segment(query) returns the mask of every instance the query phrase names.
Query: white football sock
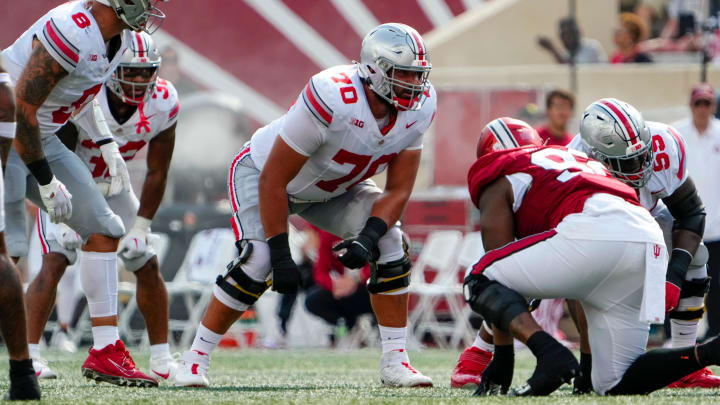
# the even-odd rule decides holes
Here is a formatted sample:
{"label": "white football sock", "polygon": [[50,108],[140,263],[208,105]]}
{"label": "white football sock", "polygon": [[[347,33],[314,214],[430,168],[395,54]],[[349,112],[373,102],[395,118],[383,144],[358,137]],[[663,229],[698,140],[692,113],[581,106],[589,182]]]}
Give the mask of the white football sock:
{"label": "white football sock", "polygon": [[480,331],[478,331],[478,332],[472,346],[485,351],[490,352],[494,352],[494,344],[489,343],[482,339]]}
{"label": "white football sock", "polygon": [[378,325],[381,337],[382,351],[383,354],[396,350],[405,350],[407,339],[407,332],[406,327],[397,328]]}
{"label": "white football sock", "polygon": [[93,348],[96,350],[101,350],[109,345],[113,345],[120,339],[119,337],[118,326],[98,326],[96,327],[92,327],[93,343]]}
{"label": "white football sock", "polygon": [[671,347],[677,348],[693,346],[696,344],[697,330],[699,320],[694,320],[690,321],[671,319]]}
{"label": "white football sock", "polygon": [[28,344],[29,354],[31,358],[36,358],[40,357],[40,345],[38,344]]}
{"label": "white football sock", "polygon": [[155,344],[150,346],[150,352],[151,352],[150,356],[151,360],[156,359],[169,358],[170,356],[169,343],[163,343],[161,344]]}
{"label": "white football sock", "polygon": [[222,334],[215,333],[206,327],[201,323],[199,326],[191,348],[191,350],[199,352],[203,354],[209,355],[219,343],[223,336]]}

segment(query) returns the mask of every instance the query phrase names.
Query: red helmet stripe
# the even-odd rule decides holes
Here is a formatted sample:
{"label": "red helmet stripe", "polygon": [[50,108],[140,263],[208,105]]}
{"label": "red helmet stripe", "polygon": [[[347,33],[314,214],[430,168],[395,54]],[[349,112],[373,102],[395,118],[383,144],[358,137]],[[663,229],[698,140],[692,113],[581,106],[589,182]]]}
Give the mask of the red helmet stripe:
{"label": "red helmet stripe", "polygon": [[421,40],[416,32],[410,32],[410,33],[416,45],[416,47],[418,51],[418,60],[422,60],[424,59],[425,51],[422,44],[422,40]]}
{"label": "red helmet stripe", "polygon": [[140,57],[144,57],[144,52],[145,52],[142,38],[140,34],[136,32],[135,34],[136,36],[136,41],[138,45],[138,56]]}
{"label": "red helmet stripe", "polygon": [[623,109],[619,108],[611,102],[607,100],[601,100],[600,103],[609,108],[612,112],[619,120],[625,129],[629,139],[632,145],[637,145],[639,138],[638,133],[634,130],[627,115]]}

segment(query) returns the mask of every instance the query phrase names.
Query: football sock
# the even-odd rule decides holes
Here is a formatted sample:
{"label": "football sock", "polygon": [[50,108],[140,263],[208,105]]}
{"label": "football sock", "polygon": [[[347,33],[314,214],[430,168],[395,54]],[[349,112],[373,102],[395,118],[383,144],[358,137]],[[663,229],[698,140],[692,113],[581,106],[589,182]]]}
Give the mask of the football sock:
{"label": "football sock", "polygon": [[538,331],[529,337],[526,344],[530,349],[537,359],[545,354],[556,351],[558,346],[563,347],[560,343],[547,333],[543,331]]}
{"label": "football sock", "polygon": [[407,336],[406,327],[396,328],[378,325],[381,337],[382,351],[383,354],[396,350],[404,350],[406,346]]}
{"label": "football sock", "polygon": [[40,357],[40,345],[36,343],[37,344],[28,344],[29,354],[31,358],[36,358]]}
{"label": "football sock", "polygon": [[[687,347],[685,348],[659,349],[648,351],[637,358],[626,371],[618,384],[606,393],[610,395],[621,395],[646,394],[666,386],[671,383],[704,367],[696,360],[695,347]],[[698,357],[702,358],[700,345],[697,351]],[[714,356],[718,358],[719,354],[705,354],[706,357]]]}
{"label": "football sock", "polygon": [[32,364],[32,360],[28,358],[24,360],[9,360],[9,372],[11,377],[17,377],[26,375],[35,374],[35,371]]}
{"label": "football sock", "polygon": [[169,358],[170,356],[169,343],[163,343],[161,344],[155,344],[150,346],[150,352],[151,352],[150,356],[151,360],[156,359]]}
{"label": "football sock", "polygon": [[199,352],[205,354],[210,354],[219,343],[223,336],[222,334],[218,334],[212,331],[206,327],[201,323],[199,326],[191,348],[191,350]]}
{"label": "football sock", "polygon": [[482,338],[480,332],[478,332],[474,341],[473,346],[479,349],[489,352],[493,352],[495,347],[494,344],[485,342]]}
{"label": "football sock", "polygon": [[679,348],[693,346],[696,344],[697,330],[697,326],[700,320],[695,320],[689,321],[683,320],[671,319],[671,346],[674,348]]}
{"label": "football sock", "polygon": [[92,327],[93,343],[93,348],[96,350],[101,350],[109,345],[113,345],[119,340],[120,340],[117,326],[98,326],[96,327]]}

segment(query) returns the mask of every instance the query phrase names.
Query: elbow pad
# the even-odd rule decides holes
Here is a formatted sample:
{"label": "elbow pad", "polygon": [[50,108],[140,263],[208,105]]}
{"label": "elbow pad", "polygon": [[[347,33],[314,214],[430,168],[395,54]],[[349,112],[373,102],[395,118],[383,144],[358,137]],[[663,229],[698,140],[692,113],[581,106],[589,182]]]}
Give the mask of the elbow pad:
{"label": "elbow pad", "polygon": [[672,195],[664,200],[665,204],[675,220],[673,226],[673,230],[681,229],[691,231],[702,237],[704,233],[705,219],[706,215],[705,208],[697,192],[695,185],[691,178],[688,178]]}

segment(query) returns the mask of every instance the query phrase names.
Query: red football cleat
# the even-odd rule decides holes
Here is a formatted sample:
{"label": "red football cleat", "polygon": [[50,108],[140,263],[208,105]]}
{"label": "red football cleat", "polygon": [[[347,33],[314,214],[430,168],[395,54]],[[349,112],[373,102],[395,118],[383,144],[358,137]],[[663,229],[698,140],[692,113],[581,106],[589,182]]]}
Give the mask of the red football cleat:
{"label": "red football cleat", "polygon": [[492,359],[493,353],[471,346],[464,350],[459,357],[457,364],[451,375],[451,387],[456,388],[474,388],[480,384],[481,375]]}
{"label": "red football cleat", "polygon": [[716,388],[720,387],[720,377],[713,374],[711,370],[706,367],[684,377],[668,386],[668,388]]}
{"label": "red football cleat", "polygon": [[82,372],[84,377],[100,382],[106,382],[121,386],[155,387],[159,386],[156,380],[141,372],[136,366],[124,344],[121,340],[117,340],[115,345],[109,345],[100,350],[90,348],[88,357],[82,366]]}

